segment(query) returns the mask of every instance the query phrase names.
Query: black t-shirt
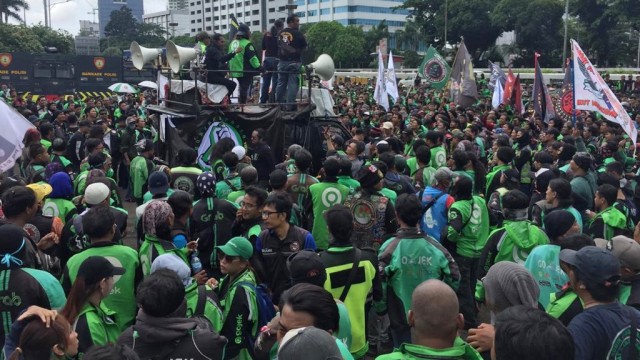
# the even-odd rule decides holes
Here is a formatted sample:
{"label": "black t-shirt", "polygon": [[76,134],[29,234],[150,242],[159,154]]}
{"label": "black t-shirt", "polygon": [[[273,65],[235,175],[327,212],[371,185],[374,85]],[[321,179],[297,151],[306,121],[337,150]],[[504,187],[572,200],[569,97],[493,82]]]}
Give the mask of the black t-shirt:
{"label": "black t-shirt", "polygon": [[297,50],[296,54],[291,56],[281,56],[279,53],[279,59],[285,61],[293,61],[300,62],[301,58],[302,50],[306,49],[307,45],[306,39],[302,33],[299,29],[285,28],[278,34],[279,42],[283,42],[290,45]]}

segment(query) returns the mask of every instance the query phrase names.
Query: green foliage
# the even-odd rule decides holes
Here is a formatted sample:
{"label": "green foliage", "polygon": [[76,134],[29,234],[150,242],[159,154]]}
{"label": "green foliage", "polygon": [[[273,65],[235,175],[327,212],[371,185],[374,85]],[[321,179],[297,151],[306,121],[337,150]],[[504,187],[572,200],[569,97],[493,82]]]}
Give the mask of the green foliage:
{"label": "green foliage", "polygon": [[118,47],[113,47],[113,46],[105,49],[101,54],[104,56],[122,56],[122,50]]}
{"label": "green foliage", "polygon": [[195,42],[195,38],[188,35],[180,35],[182,36],[177,36],[170,38],[176,45],[181,46],[186,46],[184,47],[192,46]]}
{"label": "green foliage", "polygon": [[20,14],[22,14],[23,10],[29,10],[30,8],[29,3],[25,0],[0,0],[0,23],[8,23],[9,18],[15,19],[20,22],[24,22]]}
{"label": "green foliage", "polygon": [[71,35],[65,31],[57,31],[46,28],[40,25],[29,27],[21,25],[0,24],[0,51],[9,52],[44,53],[44,47],[56,47],[60,53],[67,54],[75,54],[75,49],[73,39]]}
{"label": "green foliage", "polygon": [[[166,32],[159,24],[143,23],[139,22],[134,18],[130,9],[124,6],[121,9],[112,11],[109,21],[105,27],[105,34],[108,39],[106,43],[101,40],[101,48],[105,49],[109,47],[116,47],[122,49],[128,49],[132,41],[137,41],[141,46],[154,48],[159,47],[163,47],[166,41],[165,38]],[[189,46],[193,46],[192,42]]]}
{"label": "green foliage", "polygon": [[262,40],[263,36],[262,32],[257,31],[253,31],[250,37],[250,38],[251,43],[253,44],[255,48],[259,58],[261,58],[262,50]]}
{"label": "green foliage", "polygon": [[134,39],[138,34],[138,30],[139,28],[137,20],[133,16],[130,8],[123,5],[120,10],[115,10],[111,12],[109,21],[106,25],[104,31],[105,35],[108,37],[124,39]]}
{"label": "green foliage", "polygon": [[385,20],[382,20],[378,25],[374,26],[368,31],[364,34],[365,40],[365,50],[370,52],[374,52],[379,43],[380,40],[384,38],[389,38],[390,34],[388,30],[388,26]]}
{"label": "green foliage", "polygon": [[416,51],[410,50],[405,50],[402,55],[404,56],[404,60],[403,65],[404,68],[417,68],[422,62],[423,58],[424,57],[419,55]]}
{"label": "green foliage", "polygon": [[324,53],[330,55],[338,68],[357,67],[362,66],[368,63],[367,54],[365,46],[365,34],[361,27],[351,26],[345,27],[341,24],[337,22],[321,22],[314,24],[308,28],[305,36],[309,47],[303,54],[303,62],[308,63],[315,61],[318,56]]}
{"label": "green foliage", "polygon": [[138,23],[137,26],[138,27],[137,31],[138,33],[136,39],[140,44],[146,44],[143,46],[155,48],[164,46],[166,42],[164,35],[166,35],[166,32],[160,25],[152,23]]}

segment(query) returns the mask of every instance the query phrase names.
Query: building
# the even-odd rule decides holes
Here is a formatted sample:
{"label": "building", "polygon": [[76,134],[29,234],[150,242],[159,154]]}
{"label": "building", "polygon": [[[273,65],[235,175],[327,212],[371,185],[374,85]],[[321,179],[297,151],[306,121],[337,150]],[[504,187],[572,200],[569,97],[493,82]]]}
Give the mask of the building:
{"label": "building", "polygon": [[188,10],[189,6],[189,1],[187,0],[169,0],[167,9],[170,10]]}
{"label": "building", "polygon": [[276,19],[285,19],[288,14],[288,7],[296,8],[295,12],[300,18],[302,24],[309,24],[324,21],[337,21],[344,25],[361,25],[365,31],[385,20],[391,33],[404,28],[409,10],[395,10],[391,9],[402,4],[404,0],[291,0],[290,4],[288,0],[189,0],[190,33],[193,37],[197,32],[204,30],[209,32],[228,33],[229,29],[229,17],[232,13],[239,22],[249,25],[252,31],[263,31],[268,30]]}
{"label": "building", "polygon": [[79,20],[80,27],[79,34],[81,36],[93,36],[98,37],[100,29],[99,30],[99,25],[97,22],[93,22],[88,20]]}
{"label": "building", "polygon": [[190,35],[190,18],[188,9],[184,9],[182,10],[167,10],[143,15],[143,23],[151,23],[159,25],[166,33],[167,40],[170,36]]}
{"label": "building", "polygon": [[105,37],[104,29],[110,20],[111,13],[116,10],[120,10],[124,6],[129,8],[132,12],[133,16],[136,20],[141,22],[144,11],[143,0],[98,0],[99,23],[100,27],[100,37]]}
{"label": "building", "polygon": [[402,4],[405,0],[372,0],[368,1],[362,0],[295,0],[297,6],[296,13],[300,18],[301,25],[305,23],[310,24],[325,21],[336,21],[345,26],[351,25],[362,26],[365,32],[375,26],[379,25],[382,20],[386,20],[386,24],[390,33],[394,33],[398,30],[402,30],[410,11],[406,9],[392,9]]}
{"label": "building", "polygon": [[100,55],[100,38],[96,36],[76,36],[74,39],[75,49],[76,55]]}
{"label": "building", "polygon": [[[230,15],[234,15],[239,22],[247,24],[252,31],[261,31],[267,28],[268,20],[272,23],[277,19],[286,17],[286,0],[189,0],[190,30],[190,35],[194,36],[200,31],[215,32],[224,34],[229,32],[229,27]],[[276,13],[275,9],[277,7],[284,13]],[[274,10],[270,12],[266,12],[268,8]]]}

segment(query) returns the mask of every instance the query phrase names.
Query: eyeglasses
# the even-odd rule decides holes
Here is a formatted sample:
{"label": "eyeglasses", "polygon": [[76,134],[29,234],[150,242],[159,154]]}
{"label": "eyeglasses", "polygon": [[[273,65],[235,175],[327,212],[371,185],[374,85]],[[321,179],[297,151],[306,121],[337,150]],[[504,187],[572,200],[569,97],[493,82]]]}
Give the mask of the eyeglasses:
{"label": "eyeglasses", "polygon": [[249,208],[253,208],[257,206],[256,204],[248,203],[244,201],[241,201],[240,203],[240,207],[251,209]]}
{"label": "eyeglasses", "polygon": [[223,261],[223,260],[228,263],[230,263],[234,261],[239,259],[239,257],[237,256],[230,256],[223,253],[218,253],[218,255],[217,256],[219,261]]}
{"label": "eyeglasses", "polygon": [[262,218],[268,218],[270,215],[274,214],[283,213],[280,211],[262,211],[261,214]]}

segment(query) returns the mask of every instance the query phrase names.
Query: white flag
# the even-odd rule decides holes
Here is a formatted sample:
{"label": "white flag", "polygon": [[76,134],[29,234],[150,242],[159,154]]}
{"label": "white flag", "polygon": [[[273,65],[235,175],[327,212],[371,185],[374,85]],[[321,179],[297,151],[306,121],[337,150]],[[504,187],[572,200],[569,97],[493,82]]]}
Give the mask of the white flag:
{"label": "white flag", "polygon": [[13,108],[8,105],[3,101],[0,101],[0,125],[3,129],[0,135],[0,173],[8,172],[14,166],[17,159],[21,157],[24,146],[23,141],[26,131],[31,128],[35,128],[35,126]]}
{"label": "white flag", "polygon": [[499,106],[502,102],[504,91],[503,79],[496,79],[494,86],[492,98],[492,103],[493,109],[498,109]]}
{"label": "white flag", "polygon": [[390,52],[389,55],[386,80],[386,87],[388,95],[392,97],[395,103],[398,101],[399,95],[398,91],[395,71],[393,57],[392,52]]}
{"label": "white flag", "polygon": [[571,40],[572,46],[573,69],[574,77],[574,99],[575,109],[580,110],[596,111],[600,113],[609,121],[619,124],[635,145],[637,136],[637,130],[629,115],[603,79],[581,49],[576,41]]}
{"label": "white flag", "polygon": [[386,88],[386,84],[384,71],[384,67],[382,53],[378,50],[378,75],[376,81],[376,85],[374,93],[374,99],[378,105],[382,106],[387,112],[389,109],[389,105],[388,94]]}

